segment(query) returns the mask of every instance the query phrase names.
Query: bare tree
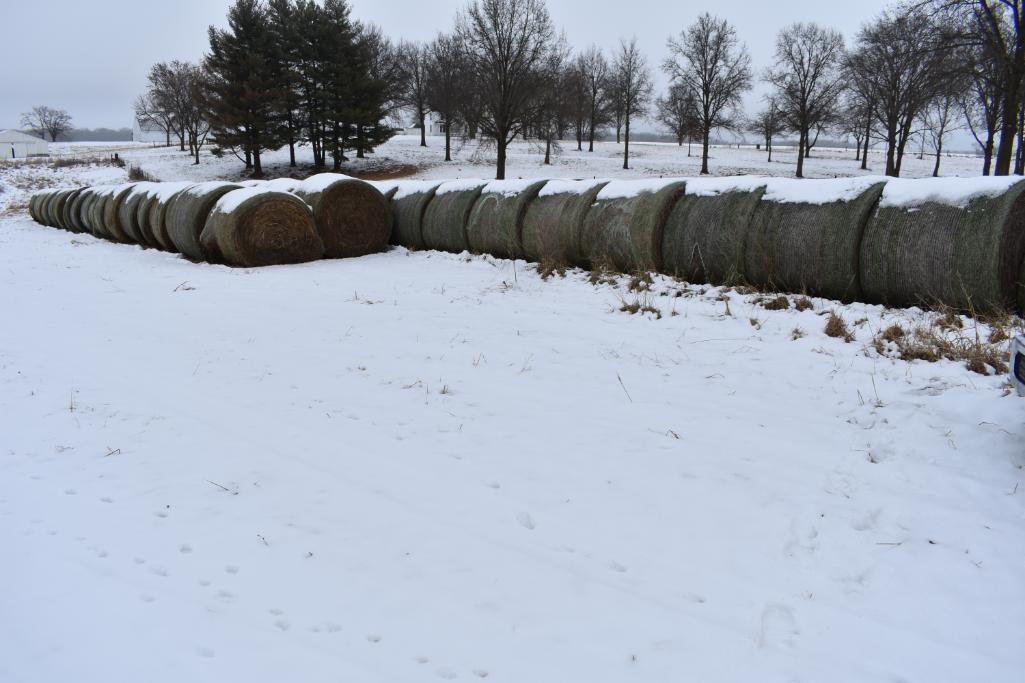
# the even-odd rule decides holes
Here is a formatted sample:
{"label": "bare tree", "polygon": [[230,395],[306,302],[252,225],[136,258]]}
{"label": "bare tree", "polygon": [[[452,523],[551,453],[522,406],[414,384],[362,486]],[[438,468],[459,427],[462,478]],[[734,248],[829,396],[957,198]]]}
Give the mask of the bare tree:
{"label": "bare tree", "polygon": [[[961,37],[978,48],[990,62],[988,66],[995,72],[999,86],[999,141],[996,151],[994,169],[995,175],[1009,175],[1011,171],[1016,139],[1020,136],[1023,101],[1025,97],[1025,37],[1022,33],[1022,22],[1025,11],[1025,0],[930,0],[930,4],[938,14],[953,14],[956,24],[965,29]],[[994,108],[988,107],[992,113]]]}
{"label": "bare tree", "polygon": [[161,108],[154,100],[152,95],[148,92],[137,97],[133,105],[136,118],[140,124],[149,123],[159,127],[165,134],[167,148],[171,145],[171,135],[173,124],[173,113]]}
{"label": "bare tree", "polygon": [[873,111],[879,137],[887,144],[885,175],[899,176],[905,149],[915,132],[914,125],[923,110],[937,97],[950,91],[955,80],[950,77],[957,70],[949,44],[949,35],[933,16],[916,7],[886,11],[859,32],[857,49],[848,57],[848,71],[859,87],[874,104]]}
{"label": "bare tree", "polygon": [[61,136],[71,130],[72,117],[63,109],[39,105],[21,115],[21,126],[36,132],[41,138],[48,134],[54,142]]}
{"label": "bare tree", "polygon": [[601,50],[596,46],[592,45],[579,56],[577,63],[583,82],[586,98],[587,120],[588,151],[593,153],[595,137],[598,131],[609,121],[609,95],[608,90],[609,68],[607,60]]}
{"label": "bare tree", "polygon": [[735,28],[726,21],[706,13],[676,38],[669,38],[668,45],[670,55],[663,63],[663,69],[674,82],[682,85],[693,93],[699,104],[702,141],[702,174],[708,174],[708,154],[711,131],[718,129],[734,129],[739,122],[738,109],[742,94],[751,88],[751,61],[746,47],[738,41]]}
{"label": "bare tree", "polygon": [[508,144],[518,135],[523,133],[532,116],[536,100],[544,85],[544,72],[556,43],[555,30],[543,0],[474,0],[457,18],[456,33],[467,52],[470,78],[479,98],[479,132],[496,145],[496,179],[504,179]]}
{"label": "bare tree", "polygon": [[786,129],[784,119],[775,97],[766,97],[766,107],[748,121],[748,131],[759,136],[764,142],[768,156],[767,162],[772,163],[772,143],[776,136],[782,134]]}
{"label": "bare tree", "polygon": [[456,125],[466,97],[465,68],[465,55],[461,45],[455,36],[441,34],[428,46],[427,93],[427,101],[431,109],[442,117],[445,135],[445,161],[451,161],[451,143],[452,129]]}
{"label": "bare tree", "polygon": [[632,117],[643,116],[650,104],[653,91],[653,85],[651,71],[646,58],[638,49],[636,36],[628,41],[624,39],[620,41],[620,47],[612,66],[618,98],[622,105],[624,125],[624,139],[623,170],[629,169],[629,148],[631,121]]}
{"label": "bare tree", "polygon": [[842,88],[841,69],[844,53],[843,38],[838,32],[812,23],[805,24],[798,22],[779,31],[776,42],[774,66],[766,71],[765,80],[774,86],[780,109],[799,138],[796,177],[803,177],[804,159],[813,144],[810,139],[811,131],[830,117]]}
{"label": "bare tree", "polygon": [[426,119],[429,111],[428,98],[428,72],[430,64],[430,56],[427,48],[423,43],[414,42],[400,44],[399,51],[400,66],[402,75],[401,99],[404,105],[413,111],[416,118],[416,122],[420,129],[420,146],[426,147]]}
{"label": "bare tree", "polygon": [[587,131],[588,111],[588,96],[586,79],[579,54],[568,66],[563,80],[566,89],[567,105],[566,109],[576,142],[578,151],[583,151],[583,141]]}
{"label": "bare tree", "polygon": [[960,128],[959,117],[960,112],[958,96],[951,94],[947,94],[935,99],[925,110],[921,116],[924,135],[930,144],[935,155],[935,163],[933,171],[933,177],[938,177],[944,143],[949,134]]}
{"label": "bare tree", "polygon": [[570,89],[575,75],[572,70],[566,71],[564,66],[569,54],[569,50],[564,38],[560,37],[551,53],[540,75],[543,81],[536,103],[536,113],[534,125],[537,135],[545,144],[544,165],[550,165],[553,149],[558,152],[562,123],[575,105]]}
{"label": "bare tree", "polygon": [[[680,85],[671,85],[667,93],[656,100],[656,120],[667,128],[681,147],[685,139],[689,141],[695,137],[700,129],[698,105],[693,93]],[[690,148],[687,155],[690,156]]]}

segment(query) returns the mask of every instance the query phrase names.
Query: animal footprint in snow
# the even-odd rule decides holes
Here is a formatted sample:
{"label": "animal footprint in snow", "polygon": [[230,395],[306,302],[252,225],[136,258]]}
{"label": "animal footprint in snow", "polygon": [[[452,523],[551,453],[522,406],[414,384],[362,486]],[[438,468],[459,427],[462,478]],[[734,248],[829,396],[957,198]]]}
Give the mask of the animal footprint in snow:
{"label": "animal footprint in snow", "polygon": [[226,573],[234,575],[238,574],[239,570],[237,566],[232,565],[228,565],[224,568]]}
{"label": "animal footprint in snow", "polygon": [[481,669],[473,669],[473,674],[480,678],[484,678],[488,677],[489,673],[488,671]]}
{"label": "animal footprint in snow", "polygon": [[522,527],[529,530],[533,530],[536,528],[536,524],[534,520],[530,514],[524,512],[517,515],[517,520]]}
{"label": "animal footprint in snow", "polygon": [[199,647],[196,651],[199,656],[206,658],[211,658],[215,656],[215,652],[212,648],[206,647]]}
{"label": "animal footprint in snow", "polygon": [[274,622],[275,627],[283,631],[289,631],[291,624],[287,620],[283,619],[279,619]]}
{"label": "animal footprint in snow", "polygon": [[615,561],[610,561],[607,566],[613,571],[620,573],[625,573],[629,570],[627,567]]}
{"label": "animal footprint in snow", "polygon": [[183,554],[187,554],[192,552],[192,547],[188,544],[182,544],[179,548],[179,552]]}
{"label": "animal footprint in snow", "polygon": [[443,679],[450,680],[457,678],[458,674],[453,670],[444,666],[443,668],[440,668],[435,672],[438,677]]}
{"label": "animal footprint in snow", "polygon": [[372,643],[376,643],[380,642],[383,638],[379,635],[375,634],[369,634],[371,635],[367,635],[367,640]]}

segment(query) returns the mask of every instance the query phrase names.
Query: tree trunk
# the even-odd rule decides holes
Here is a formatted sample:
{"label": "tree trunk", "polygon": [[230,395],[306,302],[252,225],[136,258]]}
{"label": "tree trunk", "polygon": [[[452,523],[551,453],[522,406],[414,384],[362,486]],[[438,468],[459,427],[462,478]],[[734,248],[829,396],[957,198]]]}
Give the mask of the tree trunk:
{"label": "tree trunk", "polygon": [[625,127],[623,165],[623,170],[629,170],[629,149],[630,127],[630,115],[628,110],[625,116]]}
{"label": "tree trunk", "polygon": [[771,137],[766,137],[766,146],[768,153],[768,163],[772,163],[772,141]]}
{"label": "tree trunk", "polygon": [[942,139],[940,139],[937,144],[936,153],[936,158],[934,167],[933,172],[933,177],[938,177],[940,168],[942,148]]}
{"label": "tree trunk", "polygon": [[426,138],[426,131],[425,116],[423,112],[418,112],[419,121],[421,134],[420,147],[427,147]]}
{"label": "tree trunk", "polygon": [[507,143],[504,137],[497,140],[496,178],[497,180],[501,180],[505,179]]}
{"label": "tree trunk", "polygon": [[803,129],[802,129],[799,136],[798,155],[796,173],[796,178],[803,178],[803,169],[808,133]]}
{"label": "tree trunk", "polygon": [[867,170],[868,156],[870,142],[871,128],[871,117],[867,121],[865,130],[864,143],[861,168],[863,170]]}
{"label": "tree trunk", "polygon": [[546,149],[545,154],[544,165],[551,165],[551,134],[549,133],[546,137]]}
{"label": "tree trunk", "polygon": [[247,146],[245,150],[245,167],[247,170],[253,168],[252,154],[251,149]]}
{"label": "tree trunk", "polygon": [[710,132],[706,126],[702,136],[702,160],[701,175],[709,175],[708,162],[709,154]]}
{"label": "tree trunk", "polygon": [[[1000,139],[996,156],[995,175],[1004,176],[1010,175],[1013,149],[1016,137],[1016,129],[1018,124],[1017,115],[1020,97],[1019,93],[1020,83],[1013,79],[1005,84],[1005,96],[1002,110],[1003,114],[1000,130]],[[1014,111],[1014,116],[1008,113]]]}
{"label": "tree trunk", "polygon": [[[446,124],[445,135],[445,162],[451,162],[451,124]],[[447,122],[452,120],[450,117],[446,117]]]}
{"label": "tree trunk", "polygon": [[594,150],[595,128],[596,112],[592,101],[591,115],[590,113],[588,136],[589,142],[588,152],[593,152]]}
{"label": "tree trunk", "polygon": [[263,174],[261,158],[259,148],[254,146],[252,153],[253,165],[253,169],[252,178],[262,178]]}

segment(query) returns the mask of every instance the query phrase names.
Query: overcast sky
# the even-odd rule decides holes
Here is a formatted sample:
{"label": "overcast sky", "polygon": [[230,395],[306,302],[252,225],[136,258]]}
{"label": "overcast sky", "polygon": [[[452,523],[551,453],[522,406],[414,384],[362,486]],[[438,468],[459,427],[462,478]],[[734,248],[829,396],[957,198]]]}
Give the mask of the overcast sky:
{"label": "overcast sky", "polygon": [[[222,26],[230,0],[13,0],[5,3],[0,41],[0,129],[19,126],[20,113],[38,103],[67,109],[78,127],[123,127],[132,125],[132,101],[145,88],[145,75],[153,62],[175,59],[199,60],[206,47],[206,28],[211,24]],[[732,21],[750,51],[758,73],[771,62],[775,35],[780,28],[795,21],[813,21],[839,29],[849,42],[863,23],[891,3],[886,0],[862,0],[858,2],[825,2],[821,0],[739,0],[729,3],[700,0],[549,0],[549,9],[557,25],[563,28],[572,46],[583,47],[592,43],[611,49],[622,38],[636,35],[654,70],[660,91],[666,82],[658,70],[669,34],[676,34],[706,10]],[[466,5],[466,0],[351,0],[354,18],[379,24],[392,39],[424,40],[451,28],[456,11]],[[749,99],[756,105],[757,93]]]}

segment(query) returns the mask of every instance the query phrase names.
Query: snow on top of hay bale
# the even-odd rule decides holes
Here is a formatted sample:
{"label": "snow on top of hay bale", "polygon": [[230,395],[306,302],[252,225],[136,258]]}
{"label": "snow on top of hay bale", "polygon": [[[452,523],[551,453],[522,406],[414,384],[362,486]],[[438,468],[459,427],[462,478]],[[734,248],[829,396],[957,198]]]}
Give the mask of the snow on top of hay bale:
{"label": "snow on top of hay bale", "polygon": [[216,190],[225,187],[256,187],[256,185],[247,185],[242,182],[238,183],[233,183],[225,181],[206,181],[194,185],[187,190],[187,194],[195,196],[202,196],[208,192]]}
{"label": "snow on top of hay bale", "polygon": [[158,201],[166,201],[179,192],[195,184],[188,181],[174,181],[172,182],[165,182],[159,183],[158,187],[150,190],[150,196]]}
{"label": "snow on top of hay bale", "polygon": [[839,201],[848,202],[856,199],[875,184],[887,182],[887,178],[883,176],[864,176],[852,178],[818,179],[772,178],[764,178],[766,190],[763,196],[764,201],[784,203],[797,203],[817,205],[827,204]]}
{"label": "snow on top of hay bale", "polygon": [[453,192],[457,192],[475,190],[487,185],[488,181],[480,179],[457,179],[443,182],[438,188],[435,194],[438,196]]}
{"label": "snow on top of hay bale", "polygon": [[432,191],[440,185],[443,181],[433,180],[406,180],[397,182],[392,186],[386,187],[385,183],[378,185],[378,189],[383,193],[392,187],[396,187],[396,191],[392,198],[394,200],[399,200],[415,194]]}
{"label": "snow on top of hay bale", "polygon": [[729,177],[714,177],[686,178],[686,194],[694,196],[715,196],[731,192],[752,192],[766,186],[768,178],[760,176],[731,176]]}
{"label": "snow on top of hay bale", "polygon": [[979,197],[995,197],[1002,194],[1022,180],[1020,176],[989,177],[981,176],[968,178],[951,177],[947,178],[891,179],[884,190],[880,203],[880,207],[910,207],[932,202],[961,208],[965,208],[972,199]]}
{"label": "snow on top of hay bale", "polygon": [[270,190],[284,192],[292,192],[303,182],[292,178],[279,178],[272,180],[266,181],[255,187],[270,191]]}
{"label": "snow on top of hay bale", "polygon": [[314,193],[323,191],[339,180],[348,180],[354,178],[345,174],[335,173],[321,173],[312,176],[300,182],[299,189],[304,192]]}
{"label": "snow on top of hay bale", "polygon": [[648,179],[614,180],[608,183],[597,195],[597,201],[617,199],[633,198],[643,193],[655,193],[669,186],[680,183],[686,179],[678,178],[650,178]]}
{"label": "snow on top of hay bale", "polygon": [[253,187],[245,187],[231,191],[222,196],[215,205],[213,210],[223,213],[230,213],[235,210],[245,202],[255,196],[269,192],[279,192],[281,191],[264,185]]}
{"label": "snow on top of hay bale", "polygon": [[506,197],[510,197],[515,196],[531,188],[540,182],[546,182],[545,179],[532,178],[528,179],[514,179],[494,180],[487,183],[482,191],[482,194],[500,194]]}
{"label": "snow on top of hay bale", "polygon": [[542,189],[538,196],[544,197],[562,194],[572,194],[581,195],[598,186],[607,184],[611,181],[608,179],[552,179]]}

